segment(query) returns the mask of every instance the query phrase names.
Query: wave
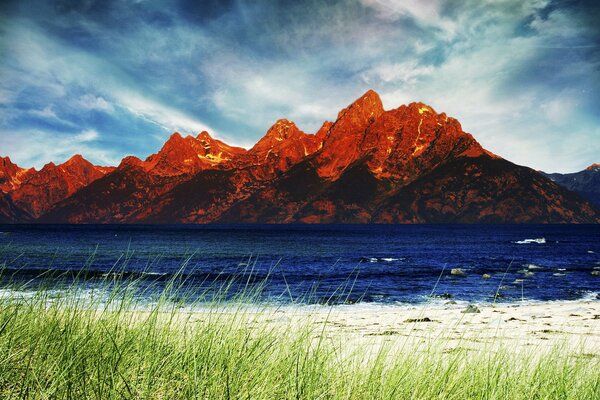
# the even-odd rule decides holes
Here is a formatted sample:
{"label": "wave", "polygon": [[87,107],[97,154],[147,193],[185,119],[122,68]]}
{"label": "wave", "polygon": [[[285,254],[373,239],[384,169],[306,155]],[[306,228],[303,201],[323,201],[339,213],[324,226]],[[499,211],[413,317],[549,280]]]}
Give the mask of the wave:
{"label": "wave", "polygon": [[596,300],[600,300],[600,293],[598,292],[586,292],[581,298],[581,300],[588,301]]}
{"label": "wave", "polygon": [[361,257],[360,262],[365,262],[376,263],[380,261],[387,262],[392,262],[396,261],[403,260],[403,258],[382,257],[381,257]]}
{"label": "wave", "polygon": [[519,244],[544,244],[546,243],[546,239],[542,237],[542,238],[525,239],[517,241],[515,241],[512,243]]}
{"label": "wave", "polygon": [[527,264],[525,267],[529,270],[543,269],[541,268],[544,268],[535,264]]}
{"label": "wave", "polygon": [[374,257],[361,257],[360,261],[363,262],[367,262],[374,263],[378,262],[378,258]]}

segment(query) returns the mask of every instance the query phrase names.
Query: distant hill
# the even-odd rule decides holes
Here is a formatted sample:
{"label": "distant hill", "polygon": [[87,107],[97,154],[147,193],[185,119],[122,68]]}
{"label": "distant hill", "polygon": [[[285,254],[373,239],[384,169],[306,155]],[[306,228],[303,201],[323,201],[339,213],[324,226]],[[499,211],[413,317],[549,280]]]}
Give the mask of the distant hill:
{"label": "distant hill", "polygon": [[553,181],[566,188],[579,194],[600,208],[600,164],[593,164],[583,170],[578,172],[565,174],[557,173],[549,173],[541,172],[547,177]]}

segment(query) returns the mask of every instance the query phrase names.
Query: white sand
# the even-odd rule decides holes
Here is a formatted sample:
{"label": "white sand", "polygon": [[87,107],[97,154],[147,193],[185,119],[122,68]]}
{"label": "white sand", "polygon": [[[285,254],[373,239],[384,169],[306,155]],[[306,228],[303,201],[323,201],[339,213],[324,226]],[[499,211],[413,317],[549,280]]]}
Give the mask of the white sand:
{"label": "white sand", "polygon": [[[421,346],[444,346],[444,351],[465,350],[493,350],[499,348],[511,351],[529,353],[541,352],[561,346],[565,350],[600,357],[600,300],[579,300],[578,301],[517,304],[478,305],[481,313],[463,313],[467,305],[430,304],[415,306],[357,305],[328,307],[322,306],[309,306],[270,308],[263,310],[244,310],[244,317],[261,330],[271,323],[273,328],[294,329],[312,327],[315,340],[324,332],[326,340],[339,347],[350,349],[360,346],[377,350],[385,343],[401,348],[407,345],[412,349]],[[193,311],[192,322],[199,323],[206,320],[208,311]],[[231,311],[221,311],[225,314]]]}

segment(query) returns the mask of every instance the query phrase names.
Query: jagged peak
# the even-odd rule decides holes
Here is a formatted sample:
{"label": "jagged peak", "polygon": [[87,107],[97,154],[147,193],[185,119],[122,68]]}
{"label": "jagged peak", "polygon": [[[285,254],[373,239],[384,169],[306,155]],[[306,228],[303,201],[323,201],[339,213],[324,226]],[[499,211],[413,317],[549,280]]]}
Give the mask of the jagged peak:
{"label": "jagged peak", "polygon": [[128,166],[142,166],[144,162],[139,158],[135,156],[131,155],[123,158],[120,163],[118,167],[119,168],[120,168]]}
{"label": "jagged peak", "polygon": [[201,140],[207,141],[211,141],[216,140],[206,131],[202,131],[197,135],[196,139]]}
{"label": "jagged peak", "polygon": [[190,136],[185,137],[185,138],[178,132],[173,132],[168,139],[163,145],[159,151],[158,154],[163,153],[167,151],[171,151],[174,147],[180,146],[184,143],[189,142],[191,138],[193,140],[194,138]]}
{"label": "jagged peak", "polygon": [[379,95],[374,90],[370,89],[358,98],[347,107],[338,113],[338,119],[341,119],[345,115],[351,112],[357,112],[363,114],[370,114],[367,116],[372,116],[376,117],[384,112],[383,104]]}
{"label": "jagged peak", "polygon": [[16,189],[33,174],[37,172],[34,168],[25,169],[12,162],[8,156],[4,157],[0,157],[0,193],[5,193],[10,192]]}
{"label": "jagged peak", "polygon": [[249,151],[252,152],[260,152],[268,150],[294,139],[300,139],[307,135],[298,128],[295,123],[286,119],[280,119],[271,126],[266,133]]}
{"label": "jagged peak", "polygon": [[324,121],[324,122],[317,132],[315,133],[315,137],[317,138],[319,142],[323,142],[328,135],[330,130],[333,125],[333,122],[329,121]]}
{"label": "jagged peak", "polygon": [[80,154],[76,154],[60,165],[69,166],[75,164],[91,164]]}
{"label": "jagged peak", "polygon": [[2,166],[4,168],[8,168],[18,170],[24,169],[20,167],[15,163],[14,164],[8,156],[4,156],[6,157],[0,157],[0,166]]}
{"label": "jagged peak", "polygon": [[[12,162],[8,156],[4,157],[0,157],[0,177],[21,174],[26,171],[29,169],[21,168],[16,164]],[[34,170],[32,167],[28,170]]]}
{"label": "jagged peak", "polygon": [[267,132],[266,136],[273,136],[283,140],[288,138],[294,136],[289,134],[295,134],[301,132],[294,122],[286,119],[279,119],[271,126]]}
{"label": "jagged peak", "polygon": [[382,104],[381,98],[380,97],[378,93],[372,89],[369,89],[353,103],[361,103],[359,102],[370,104]]}
{"label": "jagged peak", "polygon": [[406,106],[410,109],[409,110],[413,111],[421,115],[432,115],[436,116],[438,115],[434,109],[430,106],[424,103],[420,102],[412,102]]}
{"label": "jagged peak", "polygon": [[594,163],[586,168],[586,170],[591,171],[595,171],[600,170],[600,164],[598,163]]}

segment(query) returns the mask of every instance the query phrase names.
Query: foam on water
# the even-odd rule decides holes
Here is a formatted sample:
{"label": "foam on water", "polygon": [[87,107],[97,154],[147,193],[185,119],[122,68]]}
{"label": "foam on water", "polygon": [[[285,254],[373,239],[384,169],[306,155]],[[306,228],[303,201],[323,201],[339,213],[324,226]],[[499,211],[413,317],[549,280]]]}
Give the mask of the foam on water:
{"label": "foam on water", "polygon": [[546,243],[546,239],[544,238],[533,238],[531,239],[526,239],[513,242],[513,243],[518,244],[544,244]]}
{"label": "foam on water", "polygon": [[376,263],[380,261],[385,262],[392,262],[396,261],[403,260],[403,258],[383,257],[361,257],[360,261],[372,263]]}

